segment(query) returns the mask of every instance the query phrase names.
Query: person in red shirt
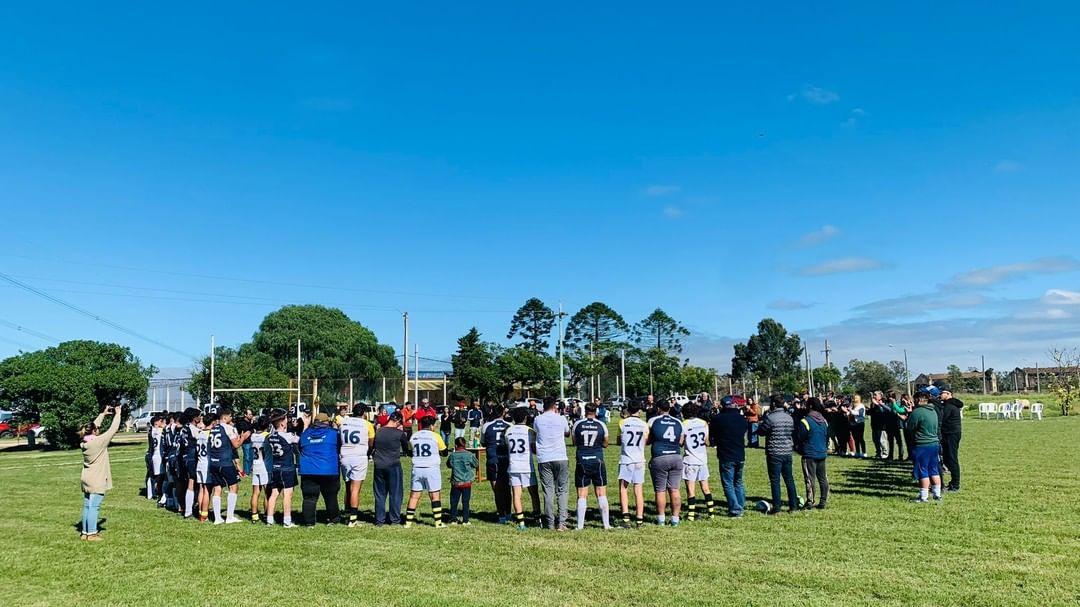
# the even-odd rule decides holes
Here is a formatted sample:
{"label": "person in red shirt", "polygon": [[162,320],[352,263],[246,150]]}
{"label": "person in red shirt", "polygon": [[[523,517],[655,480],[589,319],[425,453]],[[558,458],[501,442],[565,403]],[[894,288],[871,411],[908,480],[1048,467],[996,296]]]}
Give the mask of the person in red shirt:
{"label": "person in red shirt", "polygon": [[378,414],[376,418],[376,427],[378,428],[385,427],[389,420],[389,416],[386,411],[386,407],[384,405],[380,405],[378,410]]}
{"label": "person in red shirt", "polygon": [[401,428],[406,435],[407,439],[411,439],[413,428],[413,421],[416,411],[414,406],[411,401],[407,401],[401,411],[402,415],[402,426]]}
{"label": "person in red shirt", "polygon": [[431,419],[436,420],[438,415],[434,407],[430,404],[429,399],[425,398],[421,400],[419,409],[416,411],[415,416],[417,424],[421,423],[422,419],[430,417]]}

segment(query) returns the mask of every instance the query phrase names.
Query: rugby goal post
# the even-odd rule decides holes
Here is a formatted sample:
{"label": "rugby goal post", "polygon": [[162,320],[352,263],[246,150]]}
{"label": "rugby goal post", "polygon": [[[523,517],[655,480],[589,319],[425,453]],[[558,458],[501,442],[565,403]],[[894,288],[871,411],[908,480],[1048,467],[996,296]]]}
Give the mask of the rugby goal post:
{"label": "rugby goal post", "polygon": [[301,383],[300,381],[302,368],[301,349],[301,340],[297,339],[297,383],[296,388],[215,388],[215,374],[216,354],[215,338],[212,334],[210,348],[210,403],[214,404],[217,393],[267,392],[295,392],[296,396],[295,403],[299,405],[301,398]]}

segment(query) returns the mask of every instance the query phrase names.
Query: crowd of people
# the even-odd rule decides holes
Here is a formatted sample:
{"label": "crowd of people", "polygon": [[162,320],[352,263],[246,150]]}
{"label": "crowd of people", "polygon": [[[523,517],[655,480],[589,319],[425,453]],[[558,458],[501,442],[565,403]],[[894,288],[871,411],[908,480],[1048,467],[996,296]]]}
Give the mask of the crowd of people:
{"label": "crowd of people", "polygon": [[[911,397],[874,392],[868,408],[858,396],[771,396],[764,408],[751,399],[728,395],[715,405],[706,393],[683,405],[674,399],[635,401],[622,408],[616,429],[610,431],[598,400],[577,409],[553,399],[533,399],[513,407],[489,403],[438,409],[425,400],[417,406],[383,405],[374,413],[365,405],[339,406],[337,415],[310,414],[301,407],[268,410],[258,417],[249,409],[236,419],[229,407],[217,406],[155,416],[148,432],[146,496],[187,518],[218,524],[235,524],[239,482],[251,478],[250,522],[279,523],[294,528],[292,500],[297,485],[301,494],[300,525],[315,526],[318,501],[322,498],[327,523],[360,525],[361,490],[372,467],[374,525],[414,525],[426,494],[434,527],[470,524],[470,503],[482,453],[499,523],[569,530],[570,460],[567,440],[575,449],[572,479],[576,490],[575,529],[585,527],[591,491],[602,527],[612,528],[605,452],[613,443],[618,449],[619,527],[630,528],[645,524],[645,469],[649,468],[657,525],[677,526],[686,521],[718,514],[710,483],[709,448],[714,448],[728,517],[741,517],[746,509],[745,448],[764,448],[772,499],[755,506],[768,514],[829,506],[828,456],[866,457],[865,422],[869,416],[876,458],[903,460],[905,447],[920,489],[916,502],[942,498],[942,463],[952,476],[946,490],[959,491],[960,403],[949,390],[930,387]],[[96,538],[96,509],[108,487],[107,432],[100,434],[101,418],[84,428],[84,537]],[[799,454],[805,491],[799,496],[794,479],[794,454]],[[445,517],[442,500],[445,475],[450,483],[449,517]],[[402,460],[411,458],[407,502]]]}

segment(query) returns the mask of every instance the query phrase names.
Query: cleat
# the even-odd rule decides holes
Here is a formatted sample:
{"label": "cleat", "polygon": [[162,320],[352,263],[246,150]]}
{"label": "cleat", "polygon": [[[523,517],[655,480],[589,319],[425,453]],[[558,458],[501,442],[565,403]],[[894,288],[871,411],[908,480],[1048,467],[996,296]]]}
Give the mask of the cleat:
{"label": "cleat", "polygon": [[283,528],[287,529],[296,528],[297,526],[296,524],[291,521],[290,521],[283,523]]}
{"label": "cleat", "polygon": [[238,518],[234,517],[229,517],[231,518],[227,518],[224,522],[226,524],[234,524],[242,522],[242,520]]}
{"label": "cleat", "polygon": [[213,522],[214,525],[220,525],[225,524],[225,521],[221,519],[218,519]]}

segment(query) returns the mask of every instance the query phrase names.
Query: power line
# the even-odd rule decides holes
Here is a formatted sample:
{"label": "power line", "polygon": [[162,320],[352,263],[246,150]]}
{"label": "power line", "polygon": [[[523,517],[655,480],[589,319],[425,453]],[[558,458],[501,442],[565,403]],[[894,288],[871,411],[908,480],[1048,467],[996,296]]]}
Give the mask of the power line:
{"label": "power line", "polygon": [[135,331],[54,296],[3,273],[0,273],[0,279],[4,280],[31,293],[106,325],[131,336],[192,359],[197,359],[198,357]]}
{"label": "power line", "polygon": [[51,336],[5,320],[0,319],[0,324],[43,340],[49,342],[58,343],[62,340]]}
{"label": "power line", "polygon": [[2,341],[14,345],[27,351],[33,351],[34,349],[33,347],[21,342],[4,337],[0,336],[0,341]]}

